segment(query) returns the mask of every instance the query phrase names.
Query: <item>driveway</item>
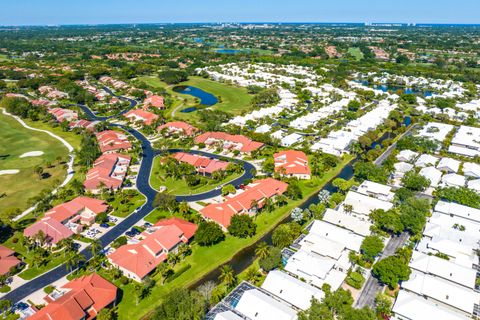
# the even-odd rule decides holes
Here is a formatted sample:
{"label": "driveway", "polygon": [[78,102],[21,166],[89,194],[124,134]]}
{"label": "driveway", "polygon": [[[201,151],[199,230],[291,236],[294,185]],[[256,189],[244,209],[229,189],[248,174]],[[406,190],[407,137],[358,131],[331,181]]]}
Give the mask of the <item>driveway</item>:
{"label": "driveway", "polygon": [[[366,282],[355,304],[355,308],[362,308],[366,306],[373,308],[375,307],[375,298],[377,294],[383,290],[384,285],[381,283],[370,273]],[[404,245],[408,239],[408,233],[404,232],[398,236],[393,236],[386,245],[384,250],[378,261],[393,255],[396,251],[396,250]]]}

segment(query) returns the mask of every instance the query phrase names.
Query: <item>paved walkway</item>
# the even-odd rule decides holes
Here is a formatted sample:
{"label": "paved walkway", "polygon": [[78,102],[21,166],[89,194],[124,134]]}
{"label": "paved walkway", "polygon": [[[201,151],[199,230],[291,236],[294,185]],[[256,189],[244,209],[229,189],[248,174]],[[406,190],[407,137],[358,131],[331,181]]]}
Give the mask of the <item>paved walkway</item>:
{"label": "paved walkway", "polygon": [[[69,144],[66,140],[56,135],[49,131],[35,128],[29,126],[19,117],[9,113],[5,109],[1,108],[4,115],[7,115],[12,117],[20,123],[24,127],[30,130],[35,131],[42,132],[47,134],[61,142],[65,145],[69,152],[69,160],[67,163],[67,175],[65,179],[58,187],[54,189],[51,193],[53,195],[57,193],[59,188],[61,188],[68,184],[73,177],[74,173],[73,166],[75,155],[73,146]],[[19,220],[31,212],[36,209],[37,205],[37,204],[29,208],[13,219],[15,221]]]}

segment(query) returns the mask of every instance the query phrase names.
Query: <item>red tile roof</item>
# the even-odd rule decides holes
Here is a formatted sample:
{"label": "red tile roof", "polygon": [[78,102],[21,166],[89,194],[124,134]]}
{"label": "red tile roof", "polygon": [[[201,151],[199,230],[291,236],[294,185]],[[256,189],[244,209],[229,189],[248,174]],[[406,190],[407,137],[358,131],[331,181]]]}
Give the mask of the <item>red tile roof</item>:
{"label": "red tile roof", "polygon": [[70,128],[84,128],[90,131],[94,131],[95,127],[95,126],[98,122],[96,121],[92,122],[87,120],[81,119],[80,120],[76,120],[71,122],[69,125]]}
{"label": "red tile roof", "polygon": [[71,320],[92,319],[104,308],[110,305],[116,301],[117,293],[117,288],[112,284],[95,273],[88,276],[83,276],[64,285],[62,288],[69,291],[56,300],[52,300],[48,295],[47,301],[51,301],[48,305],[30,317],[31,320]]}
{"label": "red tile roof", "polygon": [[131,156],[115,153],[110,154],[103,154],[94,162],[93,168],[88,171],[84,185],[87,190],[97,190],[103,182],[106,188],[117,189],[121,186],[131,159]]}
{"label": "red tile roof", "polygon": [[131,110],[124,114],[124,117],[128,118],[131,121],[141,121],[145,123],[143,124],[150,125],[159,118],[156,114],[140,109],[134,109],[136,110]]}
{"label": "red tile roof", "polygon": [[164,108],[164,98],[163,96],[153,95],[152,96],[145,98],[143,104],[144,102],[144,106],[148,108],[149,107],[151,106],[157,108]]}
{"label": "red tile roof", "polygon": [[198,227],[196,224],[187,221],[176,217],[173,217],[168,219],[159,221],[153,226],[161,227],[165,226],[174,225],[181,229],[183,233],[183,236],[189,240],[193,237]]}
{"label": "red tile roof", "polygon": [[62,222],[70,219],[74,216],[79,214],[83,210],[87,209],[91,211],[95,214],[106,212],[109,206],[102,200],[86,197],[78,197],[70,201],[56,206],[50,210],[45,213],[45,217],[50,217],[60,222]]}
{"label": "red tile roof", "polygon": [[166,128],[171,132],[174,131],[182,131],[185,135],[190,136],[199,130],[197,128],[185,122],[177,121],[173,122],[169,122],[157,127],[157,131],[160,131]]}
{"label": "red tile roof", "polygon": [[200,173],[206,173],[211,174],[214,172],[222,170],[226,170],[229,164],[228,162],[215,159],[211,159],[207,157],[197,155],[183,152],[179,152],[172,155],[175,159],[181,162],[187,163],[195,167],[196,171]]}
{"label": "red tile roof", "polygon": [[308,165],[308,159],[305,153],[301,151],[287,150],[274,154],[275,172],[282,172],[288,175],[293,174],[301,174],[310,175],[311,171]]}
{"label": "red tile roof", "polygon": [[233,215],[246,212],[252,209],[252,203],[255,199],[260,207],[262,207],[266,198],[270,198],[274,196],[282,194],[287,190],[288,184],[272,178],[265,178],[267,179],[258,180],[245,187],[244,192],[238,194],[231,198],[227,198],[223,203],[217,204],[211,204],[200,210],[201,214],[205,217],[214,221],[226,228],[230,225],[230,221]]}
{"label": "red tile roof", "polygon": [[242,152],[250,152],[260,148],[265,144],[258,142],[254,141],[242,135],[233,135],[223,132],[207,132],[202,134],[195,138],[195,143],[207,143],[217,141],[223,141],[225,148],[230,149],[228,148],[236,149]]}
{"label": "red tile roof", "polygon": [[58,122],[69,121],[75,120],[78,119],[78,114],[74,111],[69,109],[57,108],[53,108],[49,110],[48,109],[48,113],[52,114]]}
{"label": "red tile roof", "polygon": [[5,275],[9,273],[11,268],[14,267],[18,266],[21,262],[19,259],[14,256],[14,251],[4,246],[0,245],[0,275]]}
{"label": "red tile roof", "polygon": [[24,231],[24,235],[28,237],[32,237],[36,235],[41,231],[47,236],[47,242],[51,243],[56,244],[60,241],[73,235],[73,232],[68,228],[58,221],[50,217],[46,217],[39,221],[28,227]]}
{"label": "red tile roof", "polygon": [[[167,253],[180,243],[187,243],[193,230],[193,226],[189,223],[185,221],[181,223],[177,221],[173,220],[168,222],[157,224],[158,229],[151,233],[145,232],[141,234],[146,238],[135,244],[128,244],[120,247],[107,257],[112,263],[137,275],[138,278],[142,279],[152,271],[162,262],[167,259]],[[185,234],[184,230],[189,233]]]}
{"label": "red tile roof", "polygon": [[131,148],[132,146],[128,139],[127,135],[122,132],[111,130],[107,130],[100,132],[96,133],[96,135],[100,149],[102,153],[113,151],[127,150]]}

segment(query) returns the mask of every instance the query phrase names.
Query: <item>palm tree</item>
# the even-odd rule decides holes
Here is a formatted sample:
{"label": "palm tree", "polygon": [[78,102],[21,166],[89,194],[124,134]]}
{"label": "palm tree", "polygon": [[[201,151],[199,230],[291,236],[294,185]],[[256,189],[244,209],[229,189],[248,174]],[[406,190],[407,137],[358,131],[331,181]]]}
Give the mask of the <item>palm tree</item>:
{"label": "palm tree", "polygon": [[236,276],[235,278],[234,272],[231,266],[229,265],[225,265],[221,267],[219,279],[221,282],[226,284],[228,288],[234,285],[236,281]]}
{"label": "palm tree", "polygon": [[165,281],[172,273],[173,275],[173,270],[170,266],[170,265],[166,263],[163,263],[159,265],[159,271],[162,276],[162,283],[163,285]]}
{"label": "palm tree", "polygon": [[96,239],[91,243],[90,250],[94,258],[98,257],[97,256],[101,251],[103,247],[103,246],[100,240],[98,239]]}
{"label": "palm tree", "polygon": [[255,255],[260,259],[264,259],[268,256],[269,252],[270,249],[268,244],[264,241],[260,243],[259,243],[256,249],[255,250]]}
{"label": "palm tree", "polygon": [[86,260],[84,256],[77,252],[72,252],[67,258],[65,262],[67,270],[70,271],[71,271],[79,266],[80,263],[85,261]]}
{"label": "palm tree", "polygon": [[184,215],[188,213],[190,209],[189,204],[184,201],[182,201],[179,205],[178,209],[181,214]]}
{"label": "palm tree", "polygon": [[271,212],[273,210],[273,206],[274,204],[272,198],[266,198],[265,201],[265,205],[264,203],[265,209],[269,212]]}
{"label": "palm tree", "polygon": [[246,280],[253,284],[254,284],[257,282],[258,278],[258,270],[254,267],[250,267],[246,272]]}
{"label": "palm tree", "polygon": [[258,210],[259,203],[258,202],[256,199],[253,199],[251,202],[250,206],[252,210],[256,213]]}

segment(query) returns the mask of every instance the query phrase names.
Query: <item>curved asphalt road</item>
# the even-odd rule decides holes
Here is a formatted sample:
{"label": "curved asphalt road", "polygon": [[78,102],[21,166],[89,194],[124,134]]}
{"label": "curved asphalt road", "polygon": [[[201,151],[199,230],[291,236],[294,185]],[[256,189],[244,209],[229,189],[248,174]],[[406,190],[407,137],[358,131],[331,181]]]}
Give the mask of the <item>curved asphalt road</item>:
{"label": "curved asphalt road", "polygon": [[[137,189],[146,197],[146,201],[144,205],[129,215],[129,216],[112,228],[99,239],[104,247],[105,247],[132,227],[154,209],[153,205],[153,201],[157,192],[150,186],[149,179],[153,162],[155,156],[166,152],[171,153],[182,151],[218,159],[226,159],[243,165],[244,173],[241,177],[235,179],[229,183],[234,185],[237,188],[246,180],[254,177],[252,173],[255,169],[253,165],[245,161],[221,156],[214,154],[196,150],[170,149],[165,151],[161,151],[153,149],[149,140],[137,130],[118,124],[109,124],[112,126],[120,128],[128,132],[141,142],[142,151],[143,155],[137,179]],[[20,301],[35,292],[69,274],[64,264],[43,274],[6,294],[2,299],[7,299],[15,303]],[[183,201],[190,202],[204,200],[221,195],[221,189],[219,188],[204,193],[192,195],[176,196],[177,201]],[[84,111],[88,119],[92,121],[106,121],[119,115],[98,117],[85,105],[77,105]],[[123,97],[117,96],[118,98],[130,102],[130,106],[126,109],[118,114],[123,115],[137,105],[137,101]],[[92,256],[89,246],[80,252],[88,261]],[[115,95],[109,88],[103,87],[108,93]]]}

